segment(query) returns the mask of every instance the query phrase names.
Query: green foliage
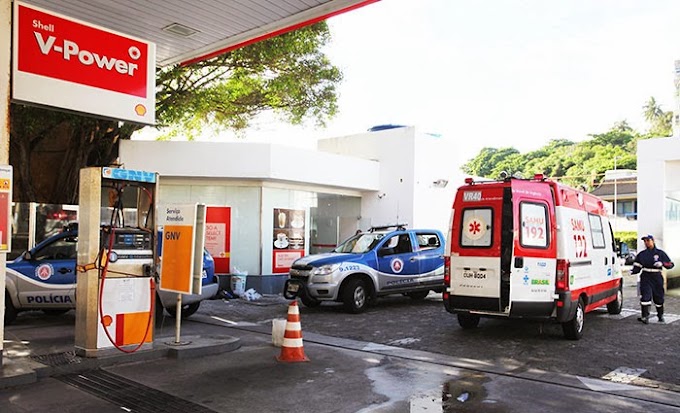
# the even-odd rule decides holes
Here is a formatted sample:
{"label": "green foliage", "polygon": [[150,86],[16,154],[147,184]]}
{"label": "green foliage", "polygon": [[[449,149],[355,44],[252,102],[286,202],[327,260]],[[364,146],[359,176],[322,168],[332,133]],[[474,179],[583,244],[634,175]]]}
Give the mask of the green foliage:
{"label": "green foliage", "polygon": [[637,246],[638,233],[634,231],[618,231],[614,233],[614,237],[617,242],[624,242],[628,245],[631,250],[636,250]]}
{"label": "green foliage", "polygon": [[274,110],[287,122],[298,124],[309,117],[322,125],[337,112],[337,102],[336,85],[343,79],[340,70],[332,65],[321,49],[331,40],[327,24],[323,22],[239,49],[212,59],[187,66],[176,66],[159,69],[157,75],[157,121],[160,127],[172,127],[169,136],[180,134],[189,135],[196,133],[207,126],[216,129],[228,128],[234,130],[246,129],[255,115],[266,110]]}
{"label": "green foliage", "polygon": [[570,185],[575,186],[583,185],[587,188],[591,188],[601,180],[606,170],[614,169],[614,162],[616,158],[616,169],[636,169],[636,141],[641,138],[637,133],[618,124],[608,132],[592,135],[592,139],[577,143],[563,139],[552,140],[538,150],[522,154],[514,148],[505,148],[498,150],[494,148],[484,148],[477,156],[466,163],[461,169],[468,174],[492,178],[498,178],[501,171],[528,177],[538,173],[561,180]]}
{"label": "green foliage", "polygon": [[489,147],[482,149],[476,157],[468,161],[461,169],[467,174],[497,179],[501,171],[505,171],[512,175],[518,174],[525,177],[529,177],[539,173],[562,181],[571,186],[585,186],[588,190],[598,185],[607,170],[618,169],[636,169],[637,142],[642,139],[670,135],[673,112],[664,112],[652,97],[644,107],[644,116],[650,124],[650,130],[644,134],[635,131],[625,120],[618,122],[608,131],[590,135],[591,139],[577,143],[564,139],[553,139],[537,150],[523,154],[511,147],[499,149]]}
{"label": "green foliage", "polygon": [[672,136],[672,127],[673,111],[664,112],[653,96],[651,97],[643,107],[643,114],[646,121],[650,124],[649,135],[653,136],[662,137]]}

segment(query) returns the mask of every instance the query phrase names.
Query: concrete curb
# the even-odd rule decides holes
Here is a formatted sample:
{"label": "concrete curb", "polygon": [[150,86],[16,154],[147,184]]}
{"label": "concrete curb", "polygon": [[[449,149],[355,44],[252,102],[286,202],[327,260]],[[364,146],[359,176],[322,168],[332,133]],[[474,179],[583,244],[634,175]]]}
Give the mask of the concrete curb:
{"label": "concrete curb", "polygon": [[27,357],[3,358],[3,365],[0,369],[0,389],[34,383],[43,378],[60,375],[74,373],[122,364],[144,362],[165,358],[184,359],[213,355],[236,350],[241,347],[240,338],[228,336],[186,336],[182,338],[184,345],[174,346],[172,338],[165,338],[155,339],[153,349],[141,350],[133,354],[113,353],[94,358],[87,358],[74,355],[70,356],[71,360],[68,364],[54,366],[37,362]]}

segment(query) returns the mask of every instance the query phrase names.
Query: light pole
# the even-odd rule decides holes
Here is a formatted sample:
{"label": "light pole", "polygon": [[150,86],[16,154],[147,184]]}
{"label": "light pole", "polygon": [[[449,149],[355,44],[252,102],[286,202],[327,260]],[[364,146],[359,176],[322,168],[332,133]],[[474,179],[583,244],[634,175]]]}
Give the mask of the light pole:
{"label": "light pole", "polygon": [[618,231],[617,230],[618,213],[617,204],[617,161],[619,157],[618,156],[614,156],[614,209],[614,232]]}

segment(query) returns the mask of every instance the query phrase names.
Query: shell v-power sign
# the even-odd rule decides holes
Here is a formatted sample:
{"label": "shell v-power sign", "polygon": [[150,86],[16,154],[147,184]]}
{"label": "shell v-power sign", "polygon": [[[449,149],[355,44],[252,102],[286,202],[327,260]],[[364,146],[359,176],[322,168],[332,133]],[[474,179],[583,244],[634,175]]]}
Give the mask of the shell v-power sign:
{"label": "shell v-power sign", "polygon": [[15,0],[13,19],[13,101],[34,104],[145,124],[155,124],[155,44],[30,5]]}

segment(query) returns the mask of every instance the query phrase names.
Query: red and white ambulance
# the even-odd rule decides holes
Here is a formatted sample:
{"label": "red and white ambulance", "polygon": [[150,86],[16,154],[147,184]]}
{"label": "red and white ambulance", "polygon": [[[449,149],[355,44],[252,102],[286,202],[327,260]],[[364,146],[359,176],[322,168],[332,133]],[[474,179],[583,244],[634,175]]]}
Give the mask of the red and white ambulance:
{"label": "red and white ambulance", "polygon": [[622,282],[613,234],[602,200],[592,195],[536,175],[530,180],[510,178],[499,181],[476,182],[468,178],[465,185],[458,189],[454,202],[445,255],[445,291],[443,297],[446,310],[457,315],[459,323],[464,329],[477,327],[482,316],[492,317],[552,319],[562,323],[565,336],[570,339],[579,339],[583,333],[586,313],[606,304],[610,314],[619,314],[623,303]]}

